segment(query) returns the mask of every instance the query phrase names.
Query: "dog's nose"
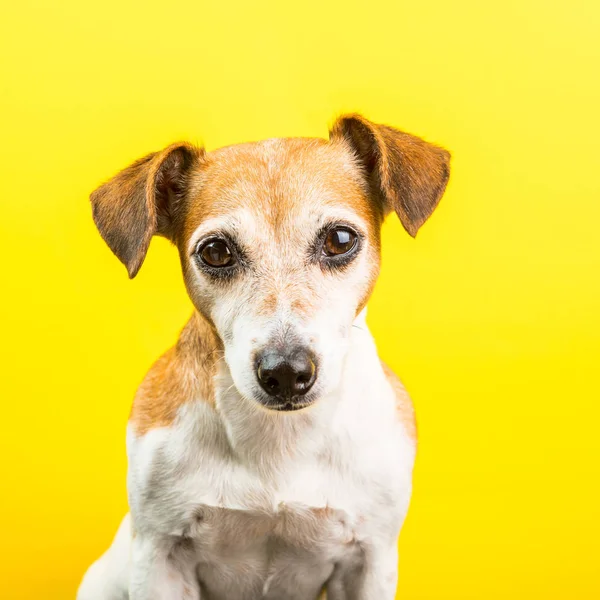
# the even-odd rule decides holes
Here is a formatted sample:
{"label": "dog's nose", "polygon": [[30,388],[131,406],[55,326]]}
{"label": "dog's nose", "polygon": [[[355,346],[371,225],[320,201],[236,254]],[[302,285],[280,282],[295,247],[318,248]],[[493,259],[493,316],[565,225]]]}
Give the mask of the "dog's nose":
{"label": "dog's nose", "polygon": [[311,355],[306,349],[295,348],[287,354],[274,350],[266,351],[260,358],[257,364],[257,377],[262,388],[271,396],[275,396],[285,399],[289,399],[306,394],[313,385],[316,378],[316,367]]}

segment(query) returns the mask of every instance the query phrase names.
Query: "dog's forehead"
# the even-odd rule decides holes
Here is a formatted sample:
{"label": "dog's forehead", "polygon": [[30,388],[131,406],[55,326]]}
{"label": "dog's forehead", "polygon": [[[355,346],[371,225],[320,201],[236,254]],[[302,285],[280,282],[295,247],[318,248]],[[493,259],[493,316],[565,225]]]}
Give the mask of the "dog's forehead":
{"label": "dog's forehead", "polygon": [[225,147],[207,154],[205,163],[200,166],[195,178],[186,214],[185,237],[189,237],[202,222],[243,212],[259,215],[268,226],[276,228],[288,222],[311,218],[316,221],[323,212],[333,212],[337,209],[346,214],[355,214],[369,227],[377,221],[377,214],[369,198],[361,171],[352,153],[343,143],[316,138],[278,138],[257,142]]}

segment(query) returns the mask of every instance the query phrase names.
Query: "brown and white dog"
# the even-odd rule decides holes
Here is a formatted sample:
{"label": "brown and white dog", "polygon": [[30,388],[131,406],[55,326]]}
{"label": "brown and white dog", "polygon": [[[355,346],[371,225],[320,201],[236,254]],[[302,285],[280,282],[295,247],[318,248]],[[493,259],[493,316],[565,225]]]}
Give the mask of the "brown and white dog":
{"label": "brown and white dog", "polygon": [[210,152],[182,142],[140,159],[95,191],[91,197],[95,222],[105,241],[134,277],[141,266],[153,234],[165,236],[178,247],[187,291],[196,309],[176,344],[153,365],[135,397],[127,432],[129,515],[125,518],[110,549],[87,571],[78,593],[78,600],[314,600],[322,594],[329,600],[392,600],[397,586],[397,539],[409,504],[416,437],[412,404],[401,383],[380,360],[364,319],[365,307],[378,275],[380,263],[380,228],[386,214],[395,210],[407,232],[414,236],[439,202],[449,177],[449,154],[445,150],[388,126],[374,124],[357,114],[338,118],[328,140],[307,138],[276,139],[232,146]]}

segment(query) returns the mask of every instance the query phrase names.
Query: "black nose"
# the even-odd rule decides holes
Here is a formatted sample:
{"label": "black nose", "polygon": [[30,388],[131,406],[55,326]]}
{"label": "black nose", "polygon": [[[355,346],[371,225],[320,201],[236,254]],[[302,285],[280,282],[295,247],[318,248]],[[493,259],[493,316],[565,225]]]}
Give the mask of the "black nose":
{"label": "black nose", "polygon": [[313,385],[316,378],[316,367],[310,353],[306,349],[296,348],[287,353],[276,350],[268,350],[262,354],[257,363],[257,375],[260,385],[269,395],[288,400],[306,394]]}

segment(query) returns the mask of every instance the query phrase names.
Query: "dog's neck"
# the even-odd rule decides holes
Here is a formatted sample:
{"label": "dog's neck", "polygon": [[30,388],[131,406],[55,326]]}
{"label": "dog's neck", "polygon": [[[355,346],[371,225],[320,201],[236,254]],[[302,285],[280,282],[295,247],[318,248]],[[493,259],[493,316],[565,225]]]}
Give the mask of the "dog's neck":
{"label": "dog's neck", "polygon": [[[269,411],[251,400],[242,397],[234,385],[216,386],[216,407],[224,427],[231,450],[241,460],[265,471],[284,467],[290,461],[301,460],[320,452],[325,445],[338,401],[337,394],[321,399],[313,406],[300,411],[288,412]],[[220,367],[221,373],[219,379],[225,382],[231,379],[225,364]]]}

